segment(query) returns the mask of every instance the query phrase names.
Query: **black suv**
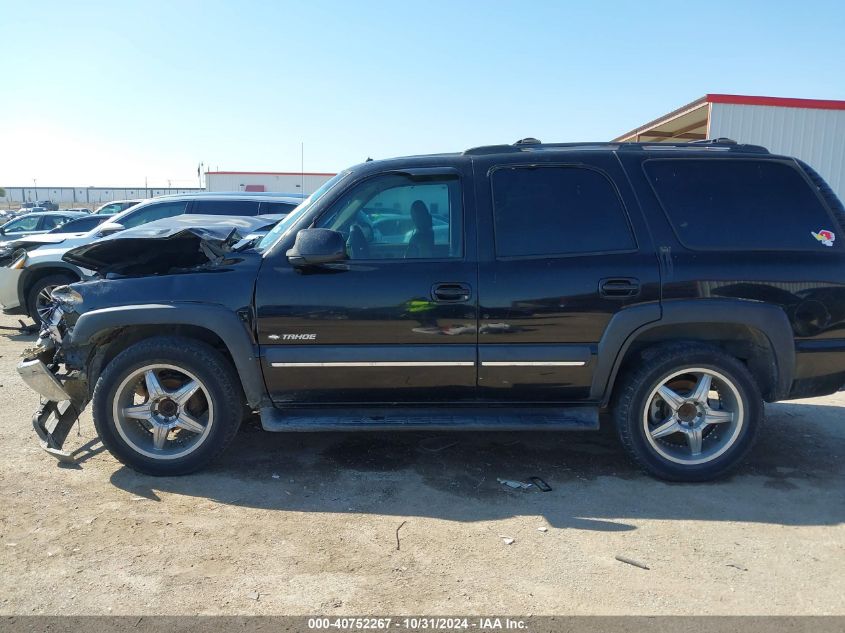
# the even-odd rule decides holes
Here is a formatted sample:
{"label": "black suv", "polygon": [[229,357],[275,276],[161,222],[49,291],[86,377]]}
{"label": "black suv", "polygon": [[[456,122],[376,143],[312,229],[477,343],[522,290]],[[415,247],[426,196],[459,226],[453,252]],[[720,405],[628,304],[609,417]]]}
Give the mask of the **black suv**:
{"label": "black suv", "polygon": [[[112,248],[108,278],[58,289],[38,348],[18,370],[47,400],[34,420],[45,447],[58,455],[68,427],[90,399],[101,440],[121,462],[155,476],[188,473],[219,455],[233,437],[246,410],[258,411],[266,431],[377,429],[597,429],[601,411],[610,410],[625,450],[647,472],[668,480],[701,481],[725,474],[746,456],[763,424],[764,402],[833,393],[845,384],[845,251],[838,235],[845,226],[843,205],[810,166],[758,147],[721,140],[688,144],[542,144],[532,139],[515,144],[475,148],[464,152],[367,162],[337,174],[252,248],[225,250],[193,266],[133,276]],[[89,251],[65,257],[92,268],[104,260]]]}

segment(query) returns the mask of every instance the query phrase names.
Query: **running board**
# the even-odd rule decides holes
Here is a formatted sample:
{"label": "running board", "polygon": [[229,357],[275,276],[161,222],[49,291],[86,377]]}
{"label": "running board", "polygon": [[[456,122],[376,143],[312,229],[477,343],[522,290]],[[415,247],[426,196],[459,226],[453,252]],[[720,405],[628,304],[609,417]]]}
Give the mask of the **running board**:
{"label": "running board", "polygon": [[566,408],[508,408],[498,407],[406,408],[387,407],[381,408],[295,408],[281,409],[266,407],[261,409],[261,424],[266,431],[279,432],[341,431],[352,430],[472,430],[498,430],[502,431],[521,430],[543,430],[566,431],[597,430],[599,426],[598,408],[586,406]]}

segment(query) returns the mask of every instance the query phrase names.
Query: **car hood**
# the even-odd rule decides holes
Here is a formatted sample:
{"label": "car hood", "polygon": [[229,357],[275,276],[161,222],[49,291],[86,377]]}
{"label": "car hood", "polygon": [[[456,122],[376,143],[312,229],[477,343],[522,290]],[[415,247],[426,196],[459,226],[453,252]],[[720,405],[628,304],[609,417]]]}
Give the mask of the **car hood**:
{"label": "car hood", "polygon": [[30,236],[28,236],[25,231],[24,234],[19,237],[14,235],[8,236],[10,235],[0,235],[0,243],[8,243],[21,240],[26,239]]}
{"label": "car hood", "polygon": [[68,250],[61,258],[67,262],[106,275],[136,276],[175,273],[220,263],[233,251],[233,247],[245,237],[268,227],[267,219],[260,217],[233,217],[185,215],[156,221],[133,229],[129,229]]}
{"label": "car hood", "polygon": [[59,244],[71,237],[78,237],[85,234],[83,233],[72,234],[70,233],[66,233],[64,234],[48,234],[34,235],[17,239],[11,242],[11,245],[16,248],[21,247],[35,247],[46,244]]}

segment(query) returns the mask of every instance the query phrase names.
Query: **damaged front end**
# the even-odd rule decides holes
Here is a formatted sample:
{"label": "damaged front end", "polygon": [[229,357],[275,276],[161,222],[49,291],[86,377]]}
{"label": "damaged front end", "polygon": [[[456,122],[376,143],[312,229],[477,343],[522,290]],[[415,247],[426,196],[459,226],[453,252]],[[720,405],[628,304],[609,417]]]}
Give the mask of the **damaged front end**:
{"label": "damaged front end", "polygon": [[[106,351],[131,336],[129,315],[138,313],[137,308],[154,305],[224,305],[234,313],[250,304],[255,276],[261,260],[260,254],[249,250],[250,236],[267,229],[268,219],[264,217],[233,218],[198,216],[183,216],[161,220],[115,234],[68,251],[62,260],[95,272],[99,279],[55,288],[51,294],[53,304],[43,317],[36,346],[26,350],[17,369],[24,382],[41,396],[41,403],[33,418],[33,425],[43,448],[59,461],[72,462],[74,457],[62,448],[68,434],[91,397],[92,387],[103,367]],[[104,330],[79,336],[85,319],[100,322]],[[96,320],[106,314],[108,325]]]}
{"label": "damaged front end", "polygon": [[95,272],[103,279],[155,276],[195,272],[221,266],[236,252],[247,248],[270,228],[276,222],[262,216],[252,217],[224,218],[209,216],[186,215],[157,221],[132,229],[120,232],[70,250],[61,258],[66,262]]}
{"label": "damaged front end", "polygon": [[87,379],[82,370],[69,370],[65,364],[65,372],[61,371],[65,361],[62,343],[67,334],[68,324],[63,320],[64,313],[63,304],[57,301],[44,320],[35,346],[24,351],[17,370],[23,381],[41,397],[40,406],[33,416],[32,423],[42,447],[46,452],[62,462],[73,462],[73,456],[63,449],[64,441],[90,398]]}

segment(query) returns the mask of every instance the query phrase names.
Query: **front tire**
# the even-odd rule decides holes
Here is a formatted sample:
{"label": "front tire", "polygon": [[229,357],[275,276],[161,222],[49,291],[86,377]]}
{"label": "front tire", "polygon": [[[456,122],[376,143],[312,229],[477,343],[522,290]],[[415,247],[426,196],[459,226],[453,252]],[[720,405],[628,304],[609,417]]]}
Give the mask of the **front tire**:
{"label": "front tire", "polygon": [[243,395],[232,365],[216,350],[201,341],[179,337],[156,337],[136,343],[117,355],[107,366],[97,381],[92,401],[94,423],[103,444],[120,462],[144,474],[159,476],[188,474],[201,468],[220,455],[236,434],[242,417]]}
{"label": "front tire", "polygon": [[724,476],[739,465],[751,449],[763,420],[764,410],[761,393],[754,377],[741,361],[710,345],[696,343],[659,345],[645,350],[619,380],[614,407],[615,424],[621,443],[631,458],[647,473],[665,480],[691,482],[707,481]]}

